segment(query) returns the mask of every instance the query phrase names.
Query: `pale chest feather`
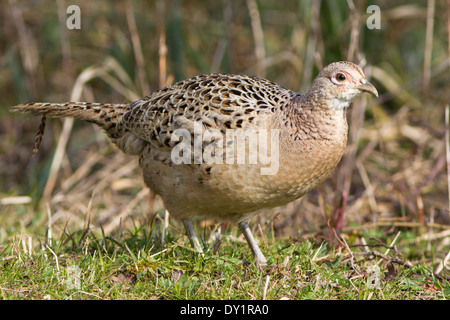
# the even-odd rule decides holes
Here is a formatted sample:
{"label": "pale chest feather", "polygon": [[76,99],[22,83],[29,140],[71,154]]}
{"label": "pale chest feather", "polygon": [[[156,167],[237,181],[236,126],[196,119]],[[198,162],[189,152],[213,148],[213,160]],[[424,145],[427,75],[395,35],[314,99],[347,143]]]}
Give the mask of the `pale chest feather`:
{"label": "pale chest feather", "polygon": [[313,134],[309,131],[306,140],[292,134],[290,130],[280,129],[279,154],[276,174],[261,175],[261,164],[253,165],[248,164],[238,165],[214,164],[209,166],[201,165],[176,165],[170,164],[169,155],[155,151],[149,148],[141,158],[141,165],[144,170],[144,178],[147,184],[156,192],[161,194],[169,211],[180,218],[192,216],[209,216],[213,211],[216,218],[227,220],[241,217],[240,214],[252,212],[262,208],[283,205],[302,196],[322,182],[334,170],[341,158],[345,148],[347,135],[346,126],[340,124],[339,128],[346,127],[339,131],[329,131],[326,139],[320,130]]}

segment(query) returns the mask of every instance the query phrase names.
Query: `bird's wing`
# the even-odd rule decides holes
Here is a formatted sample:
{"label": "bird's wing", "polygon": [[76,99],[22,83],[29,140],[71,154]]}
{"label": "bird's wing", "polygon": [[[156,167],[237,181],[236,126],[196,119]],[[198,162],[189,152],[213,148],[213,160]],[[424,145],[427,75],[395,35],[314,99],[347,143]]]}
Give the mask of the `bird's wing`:
{"label": "bird's wing", "polygon": [[228,129],[250,128],[255,126],[258,119],[266,113],[272,113],[290,101],[293,92],[267,80],[237,75],[209,74],[211,75],[202,75],[179,82],[157,91],[143,99],[131,103],[128,112],[122,117],[122,124],[131,132],[138,137],[153,144],[157,148],[171,150],[178,141],[171,141],[174,130],[185,129],[193,136],[194,124],[200,122],[205,129],[218,129],[223,133]]}

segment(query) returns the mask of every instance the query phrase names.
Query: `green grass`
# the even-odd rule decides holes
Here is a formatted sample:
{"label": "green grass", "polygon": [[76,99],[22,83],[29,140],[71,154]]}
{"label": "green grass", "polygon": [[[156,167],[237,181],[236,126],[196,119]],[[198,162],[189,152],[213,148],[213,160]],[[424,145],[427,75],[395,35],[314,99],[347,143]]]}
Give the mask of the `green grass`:
{"label": "green grass", "polygon": [[[266,299],[270,300],[291,299],[349,299],[356,300],[379,299],[450,299],[450,282],[443,277],[434,275],[431,267],[425,261],[408,266],[400,259],[396,260],[392,252],[381,259],[375,256],[386,248],[374,246],[369,248],[369,253],[365,253],[361,246],[330,248],[326,243],[316,244],[310,239],[286,240],[266,240],[261,246],[268,258],[269,267],[261,271],[256,268],[246,243],[239,238],[234,229],[224,235],[219,250],[214,254],[209,243],[204,244],[207,249],[204,255],[199,255],[191,249],[186,237],[178,235],[174,229],[169,233],[163,250],[158,230],[151,233],[143,227],[125,231],[116,239],[87,229],[64,235],[47,245],[43,235],[12,235],[0,247],[0,286],[2,299],[152,299],[164,300],[227,299]],[[362,235],[346,237],[349,241],[360,239]],[[379,240],[371,240],[369,244],[380,244]],[[399,238],[400,249],[403,240]],[[32,250],[28,250],[31,240]]]}

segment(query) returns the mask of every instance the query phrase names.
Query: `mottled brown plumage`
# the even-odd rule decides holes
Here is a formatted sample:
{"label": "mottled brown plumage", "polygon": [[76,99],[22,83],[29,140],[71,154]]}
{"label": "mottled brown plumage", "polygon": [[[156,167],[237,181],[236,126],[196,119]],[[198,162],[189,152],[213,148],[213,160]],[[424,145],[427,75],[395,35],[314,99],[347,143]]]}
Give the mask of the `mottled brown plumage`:
{"label": "mottled brown plumage", "polygon": [[[333,171],[343,155],[347,140],[347,125],[345,111],[354,97],[364,92],[377,95],[377,91],[367,80],[359,67],[349,62],[336,62],[325,67],[315,80],[306,94],[297,93],[266,80],[247,76],[215,74],[199,76],[173,84],[129,104],[73,103],[31,103],[13,107],[14,111],[60,117],[72,117],[92,122],[103,128],[114,144],[125,153],[138,156],[146,184],[163,199],[166,209],[175,217],[184,221],[191,244],[200,252],[201,247],[192,229],[191,220],[196,217],[217,219],[239,224],[247,239],[260,267],[267,263],[248,229],[247,221],[261,209],[283,205],[300,197],[319,184]],[[194,152],[188,157],[192,163],[176,164],[173,152],[180,140],[178,136],[179,128],[187,132],[191,140],[189,145],[195,148],[197,123],[201,123],[202,133],[208,130],[224,136],[233,129],[237,132],[274,132],[278,134],[278,150],[274,149],[275,143],[271,141],[267,148],[278,152],[277,167],[271,174],[262,174],[261,168],[267,167],[267,163],[237,163],[237,153],[227,149],[228,141],[217,136],[211,140],[203,140],[200,144],[201,151],[206,152],[213,141],[215,147],[214,156],[218,155],[218,150],[225,150],[213,163],[207,163]],[[247,153],[251,147],[249,143],[245,149]],[[228,156],[235,162],[226,162]],[[216,163],[219,158],[223,160],[223,164]]]}

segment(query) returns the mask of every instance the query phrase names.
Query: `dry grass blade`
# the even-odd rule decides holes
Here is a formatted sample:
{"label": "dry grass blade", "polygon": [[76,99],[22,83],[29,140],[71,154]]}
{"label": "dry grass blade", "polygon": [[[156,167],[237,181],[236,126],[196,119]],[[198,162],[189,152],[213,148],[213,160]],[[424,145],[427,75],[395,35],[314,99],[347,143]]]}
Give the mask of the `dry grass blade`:
{"label": "dry grass blade", "polygon": [[[357,54],[360,54],[358,46],[359,42],[359,36],[360,24],[359,19],[360,15],[359,13],[361,8],[356,7],[354,2],[351,0],[346,0],[349,7],[351,15],[351,25],[350,38],[350,42],[347,55],[347,60],[350,61],[354,60]],[[358,6],[362,3],[358,2]]]}
{"label": "dry grass blade", "polygon": [[[133,82],[127,73],[123,68],[117,61],[117,60],[109,56],[100,67],[93,67],[89,70],[92,72],[92,79],[96,77],[100,78],[110,85],[113,89],[124,97],[128,101],[134,101],[140,99],[141,97],[137,92],[136,88]],[[108,73],[113,72],[114,76]]]}
{"label": "dry grass blade", "polygon": [[256,75],[260,77],[265,77],[264,61],[265,57],[264,39],[260,16],[257,4],[255,0],[247,0],[247,4],[251,21],[252,28],[255,45],[255,57],[257,62],[256,65]]}
{"label": "dry grass blade", "polygon": [[317,45],[319,41],[320,35],[320,26],[319,22],[321,1],[313,1],[311,4],[311,17],[310,21],[311,25],[311,31],[308,38],[306,50],[305,54],[304,67],[302,71],[303,73],[302,86],[302,90],[306,91],[311,80],[314,63],[313,63]]}
{"label": "dry grass blade", "polygon": [[142,201],[147,197],[148,197],[150,192],[147,188],[143,188],[129,203],[119,214],[115,214],[114,217],[112,217],[111,221],[103,225],[103,229],[107,234],[118,228],[120,225],[120,221],[131,215],[133,212],[133,210],[136,206],[138,204]]}
{"label": "dry grass blade", "polygon": [[[100,67],[90,67],[84,70],[78,77],[75,82],[70,99],[70,101],[80,101],[82,92],[85,84],[95,78],[101,78],[111,85],[114,89],[130,99],[131,100],[136,100],[140,97],[137,94],[108,74],[109,71],[114,71],[125,84],[131,82],[126,74],[117,62],[113,59],[110,58],[105,60],[104,64]],[[64,119],[63,129],[59,139],[51,166],[50,171],[43,194],[43,199],[49,199],[50,196],[55,186],[56,181],[59,169],[63,160],[65,150],[73,125],[74,119],[70,118]]]}
{"label": "dry grass blade", "polygon": [[[371,70],[371,76],[375,79],[387,89],[389,93],[395,95],[411,108],[418,109],[422,109],[422,102],[418,99],[408,90],[404,86],[398,78],[396,78],[394,73],[388,71],[383,69],[376,66],[373,66]],[[383,101],[382,95],[379,99],[381,104]]]}
{"label": "dry grass blade", "polygon": [[41,80],[38,78],[39,74],[37,71],[40,63],[38,46],[24,20],[22,9],[23,3],[18,4],[18,1],[14,0],[9,0],[9,13],[12,15],[14,24],[18,34],[16,39],[18,42],[20,50],[20,54],[23,62],[23,66],[27,74],[26,81],[28,89],[33,97],[37,96],[38,92],[38,86],[37,81]]}
{"label": "dry grass blade", "polygon": [[165,0],[158,0],[156,4],[157,8],[158,16],[156,21],[158,32],[159,38],[158,47],[159,47],[158,51],[159,63],[158,62],[159,68],[159,87],[163,87],[167,85],[167,54],[166,35],[165,22],[164,18],[165,14]]}
{"label": "dry grass blade", "polygon": [[57,178],[58,172],[61,166],[65,152],[65,150],[72,128],[74,120],[73,118],[67,118],[63,120],[63,129],[59,138],[55,153],[52,162],[49,175],[44,189],[43,196],[44,201],[48,200],[55,186]]}
{"label": "dry grass blade", "polygon": [[356,166],[360,174],[362,181],[365,186],[365,192],[367,195],[369,202],[370,207],[373,213],[375,213],[379,210],[377,210],[377,205],[375,197],[374,187],[371,182],[366,170],[362,164],[361,162],[356,162]]}
{"label": "dry grass blade", "polygon": [[445,110],[445,140],[446,152],[447,172],[447,177],[448,197],[448,209],[450,213],[450,134],[449,105],[446,105]]}
{"label": "dry grass blade", "polygon": [[141,91],[139,92],[142,94],[148,91],[149,87],[145,73],[145,62],[142,50],[141,42],[139,36],[133,11],[133,6],[132,2],[128,0],[124,3],[127,21],[128,25],[131,35],[131,39],[136,60],[136,70]]}
{"label": "dry grass blade", "polygon": [[[397,250],[395,246],[394,246],[397,240],[400,235],[401,232],[399,231],[394,238],[384,254],[385,255],[387,255],[391,249],[392,247],[394,250],[397,258]],[[379,265],[383,260],[381,259],[375,264]]]}
{"label": "dry grass blade", "polygon": [[424,79],[423,80],[423,93],[425,97],[425,101],[427,101],[429,93],[430,81],[430,76],[431,72],[430,72],[432,52],[434,22],[435,0],[428,0],[427,14],[426,25],[426,35],[425,42],[423,74]]}
{"label": "dry grass blade", "polygon": [[266,279],[264,287],[262,300],[266,300],[268,287],[269,287],[270,277],[268,274],[266,277]]}

